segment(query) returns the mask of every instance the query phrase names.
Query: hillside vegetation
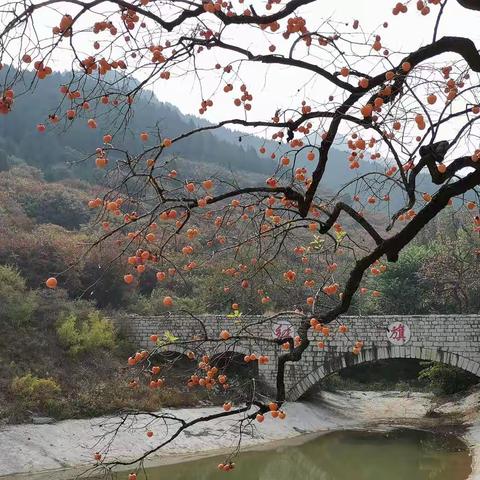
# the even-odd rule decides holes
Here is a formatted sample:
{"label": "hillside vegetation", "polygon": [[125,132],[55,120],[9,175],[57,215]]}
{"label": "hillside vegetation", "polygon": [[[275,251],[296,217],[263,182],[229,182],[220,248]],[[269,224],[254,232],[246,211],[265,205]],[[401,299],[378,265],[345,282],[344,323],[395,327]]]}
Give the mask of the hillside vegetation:
{"label": "hillside vegetation", "polygon": [[[133,152],[142,150],[143,146],[138,137],[131,132],[144,130],[149,125],[155,125],[165,136],[174,137],[195,128],[196,124],[192,118],[183,115],[172,105],[160,102],[146,92],[128,114],[129,123],[127,129],[122,123],[123,116],[120,107],[107,109],[97,116],[98,128],[94,130],[88,128],[87,124],[77,125],[72,129],[68,123],[63,123],[53,126],[48,121],[48,115],[53,114],[52,107],[61,104],[63,96],[59,91],[58,85],[70,83],[70,75],[57,73],[37,85],[37,90],[34,101],[28,89],[29,82],[33,81],[33,76],[26,71],[24,78],[27,91],[18,97],[15,106],[8,118],[0,115],[0,170],[19,164],[26,163],[42,170],[47,181],[69,178],[88,180],[94,183],[102,178],[94,168],[85,168],[83,160],[103,143],[102,138],[105,133],[114,133],[120,131],[121,142],[119,146]],[[207,165],[215,168],[260,174],[268,174],[271,170],[272,161],[266,158],[260,158],[254,148],[238,141],[238,137],[234,132],[224,131],[220,136],[206,131],[202,135],[190,136],[187,141],[179,142],[172,153],[172,157],[187,159],[195,162],[199,171]],[[35,126],[40,123],[44,123],[48,126],[46,134],[39,133]],[[0,84],[5,83],[5,74],[3,69],[0,73]]]}
{"label": "hillside vegetation", "polygon": [[[145,91],[127,112],[122,106],[107,108],[95,114],[98,127],[94,130],[88,128],[87,123],[76,123],[75,128],[66,120],[54,126],[49,121],[48,116],[57,112],[51,108],[61,105],[64,100],[57,86],[71,83],[71,74],[55,73],[36,85],[35,99],[28,88],[35,78],[28,72],[23,72],[25,91],[20,93],[8,118],[0,115],[0,171],[16,165],[28,164],[41,170],[48,181],[65,179],[86,180],[92,183],[103,183],[103,173],[95,169],[91,153],[103,143],[102,138],[105,133],[116,133],[116,147],[132,152],[141,152],[145,146],[133,132],[143,131],[151,124],[164,136],[173,138],[199,127],[211,126],[209,122],[190,115],[184,115],[173,105],[159,101],[151,92]],[[176,142],[171,151],[171,166],[178,169],[181,175],[186,171],[190,177],[216,177],[247,184],[263,184],[287,149],[286,144],[225,128],[220,128],[193,135],[180,142]],[[326,197],[365,173],[384,170],[380,164],[364,160],[359,171],[346,168],[327,169],[321,188]],[[342,150],[331,149],[332,163],[347,166],[348,153]],[[305,167],[308,171],[312,171],[312,162],[307,161],[307,151],[296,155],[295,168]],[[0,84],[6,84],[17,72],[13,69],[2,69],[0,73]],[[392,196],[391,200],[392,209],[405,200]],[[38,123],[44,123],[47,127],[46,133],[39,133],[36,128]],[[344,193],[354,192],[355,186],[346,189]],[[88,90],[87,86],[79,85],[79,88]],[[265,153],[259,153],[263,146]],[[128,118],[128,127],[124,124]]]}

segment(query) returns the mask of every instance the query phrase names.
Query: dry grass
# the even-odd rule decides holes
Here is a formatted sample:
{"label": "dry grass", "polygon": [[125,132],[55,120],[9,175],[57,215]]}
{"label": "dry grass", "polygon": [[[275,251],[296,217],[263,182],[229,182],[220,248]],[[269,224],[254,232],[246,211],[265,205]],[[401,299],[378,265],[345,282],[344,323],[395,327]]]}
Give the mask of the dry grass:
{"label": "dry grass", "polygon": [[[151,390],[144,384],[133,390],[127,386],[132,372],[126,365],[126,360],[133,348],[120,339],[114,351],[101,351],[73,356],[59,343],[53,326],[37,328],[31,326],[23,331],[6,329],[0,337],[0,423],[18,423],[31,421],[32,415],[49,416],[59,419],[91,417],[117,413],[125,409],[134,409],[152,411],[165,407],[184,407],[198,405],[199,401],[215,403],[223,402],[223,397],[207,396],[199,391],[189,391],[186,385],[186,376],[182,373],[168,378],[165,388]],[[23,376],[29,373],[39,378],[53,378],[61,388],[61,393],[43,404],[34,406],[28,405],[12,391],[11,386],[14,378]]]}

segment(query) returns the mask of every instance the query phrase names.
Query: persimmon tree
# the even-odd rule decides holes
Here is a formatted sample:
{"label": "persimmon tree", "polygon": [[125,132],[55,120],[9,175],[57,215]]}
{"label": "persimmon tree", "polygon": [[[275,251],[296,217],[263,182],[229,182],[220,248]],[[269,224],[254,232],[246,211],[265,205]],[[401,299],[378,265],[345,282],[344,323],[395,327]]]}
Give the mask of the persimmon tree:
{"label": "persimmon tree", "polygon": [[[125,263],[124,281],[134,289],[140,275],[147,269],[155,270],[158,283],[176,275],[186,280],[191,273],[216,261],[224,267],[223,293],[231,299],[233,312],[242,309],[235,297],[240,289],[257,289],[258,302],[268,306],[273,289],[293,288],[305,292],[302,308],[266,317],[265,324],[284,313],[298,317],[296,337],[262,339],[278,347],[276,363],[277,388],[270,399],[242,385],[237,393],[220,369],[209,364],[213,351],[205,351],[206,341],[228,351],[250,333],[246,324],[235,331],[221,330],[216,338],[166,338],[161,349],[174,342],[184,346],[195,371],[187,381],[191,388],[224,389],[239,402],[225,404],[223,411],[191,421],[160,414],[150,418],[177,425],[173,433],[135,461],[142,460],[197,423],[243,414],[239,429],[267,414],[282,418],[281,408],[286,399],[285,366],[300,359],[307,348],[327,348],[332,335],[346,333],[346,327],[329,326],[348,310],[356,294],[381,296],[361,286],[365,275],[381,275],[423,228],[446,208],[466,210],[472,230],[480,230],[475,188],[480,184],[480,152],[478,122],[480,118],[480,54],[472,39],[462,36],[441,36],[442,22],[453,7],[467,18],[480,10],[479,0],[428,0],[391,2],[391,18],[379,18],[373,9],[369,26],[354,19],[322,18],[324,2],[309,0],[269,0],[249,5],[239,1],[96,0],[34,1],[4,1],[1,10],[0,49],[5,78],[0,110],[7,118],[18,96],[33,93],[38,81],[46,81],[57,65],[71,69],[71,83],[59,86],[58,101],[36,127],[40,135],[81,124],[103,131],[103,143],[85,159],[85,168],[104,168],[106,185],[103,195],[89,201],[89,207],[97,210],[101,232],[91,248],[113,239],[118,247],[118,260]],[[241,136],[256,135],[266,141],[259,150],[272,170],[265,183],[249,182],[249,178],[201,178],[193,172],[178,172],[171,167],[177,145],[222,127],[241,128]],[[149,90],[161,92],[167,82],[192,82],[198,95],[198,115],[223,117],[169,138],[160,122],[134,133],[144,146],[136,151],[123,149],[122,140],[132,115],[142,115],[134,107]],[[398,50],[399,38],[388,36],[390,25],[404,15],[413,16],[423,32],[428,29],[429,42],[420,42],[408,52]],[[164,381],[148,359],[161,348],[159,343],[149,352],[137,352],[128,362],[140,376],[129,385],[136,389],[147,372],[151,388],[160,387]],[[355,175],[340,190],[332,192],[324,178],[327,171],[352,170]],[[283,272],[275,272],[275,261],[281,253],[290,259],[291,267]],[[277,84],[287,79],[273,103],[267,92],[272,88],[271,71]],[[330,161],[335,147],[345,150],[344,164]],[[164,306],[175,311],[175,290],[163,299]],[[352,339],[352,354],[361,353],[362,339]],[[270,362],[262,353],[249,355],[248,361]],[[47,287],[56,288],[62,276],[47,279]],[[24,69],[35,72],[34,81],[25,83]],[[322,338],[313,346],[309,334],[312,330]],[[234,467],[229,458],[220,468],[227,471]],[[152,332],[152,341],[158,342],[157,332]],[[120,462],[105,462],[106,467]]]}

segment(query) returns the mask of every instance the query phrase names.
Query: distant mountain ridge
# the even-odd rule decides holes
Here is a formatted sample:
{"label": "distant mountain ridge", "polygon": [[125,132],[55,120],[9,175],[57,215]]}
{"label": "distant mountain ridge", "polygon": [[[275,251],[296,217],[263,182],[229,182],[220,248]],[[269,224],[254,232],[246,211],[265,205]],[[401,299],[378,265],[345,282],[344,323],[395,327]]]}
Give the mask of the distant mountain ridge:
{"label": "distant mountain ridge", "polygon": [[[10,157],[9,161],[15,164],[22,160],[31,165],[40,168],[44,173],[47,179],[56,180],[74,175],[89,180],[93,179],[83,166],[79,168],[72,167],[70,173],[65,162],[76,162],[102,145],[102,138],[109,130],[114,122],[110,115],[103,115],[98,112],[96,118],[98,126],[95,130],[87,128],[87,118],[77,119],[73,127],[64,129],[65,125],[62,121],[55,128],[48,123],[48,117],[62,101],[62,95],[59,91],[59,86],[69,82],[69,77],[63,74],[55,73],[47,79],[39,82],[34,93],[28,92],[16,98],[14,107],[8,115],[0,117],[0,155]],[[244,148],[227,141],[210,132],[204,132],[199,135],[194,135],[174,146],[172,153],[189,160],[218,165],[235,170],[241,170],[267,175],[271,173],[272,163],[260,158],[255,150],[251,147]],[[120,138],[114,138],[114,144],[133,152],[141,152],[144,146],[138,137],[138,132],[146,131],[154,125],[164,136],[173,137],[195,128],[195,123],[175,107],[152,98],[151,100],[140,99],[134,109],[134,113]],[[36,129],[37,123],[46,123],[47,131],[41,135]],[[32,74],[25,72],[25,84],[33,79]],[[63,102],[62,109],[63,113],[69,107]],[[5,83],[0,71],[0,84]]]}
{"label": "distant mountain ridge", "polygon": [[[13,110],[7,116],[0,116],[0,170],[23,162],[41,169],[47,180],[53,181],[71,178],[86,180],[97,184],[103,174],[93,167],[93,159],[87,166],[81,161],[103,143],[102,138],[115,124],[115,117],[102,111],[101,105],[96,113],[97,128],[93,130],[87,127],[87,118],[78,118],[72,127],[62,122],[55,127],[48,124],[48,116],[61,104],[60,112],[64,113],[69,107],[69,102],[64,100],[59,90],[60,85],[69,83],[71,75],[55,73],[45,80],[38,82],[33,93],[28,91],[16,98]],[[187,173],[216,174],[227,174],[238,178],[240,182],[260,184],[274,171],[282,154],[288,149],[288,145],[226,128],[219,128],[197,134],[175,143],[170,152],[176,159],[174,165],[185,164]],[[157,129],[163,136],[176,137],[200,126],[212,125],[205,119],[182,114],[178,108],[170,104],[161,102],[150,92],[146,92],[134,105],[133,114],[119,136],[114,138],[114,146],[133,152],[141,152],[145,145],[140,141],[138,133],[150,129],[150,134],[155,135]],[[376,171],[384,172],[383,164],[363,160],[359,170],[349,170],[346,151],[331,149],[329,163],[321,184],[321,192],[336,192],[349,182],[354,181],[359,174]],[[314,168],[314,162],[308,162],[304,151],[297,155],[295,167],[306,167],[309,172]],[[33,73],[24,72],[25,86],[33,81]],[[36,129],[37,123],[45,123],[48,130],[40,134]],[[5,69],[0,72],[0,85],[5,84]],[[351,197],[353,189],[349,188],[343,192]],[[265,145],[266,153],[261,155],[258,150]],[[400,205],[404,199],[396,198],[394,202]],[[277,154],[275,159],[270,158],[271,153]]]}

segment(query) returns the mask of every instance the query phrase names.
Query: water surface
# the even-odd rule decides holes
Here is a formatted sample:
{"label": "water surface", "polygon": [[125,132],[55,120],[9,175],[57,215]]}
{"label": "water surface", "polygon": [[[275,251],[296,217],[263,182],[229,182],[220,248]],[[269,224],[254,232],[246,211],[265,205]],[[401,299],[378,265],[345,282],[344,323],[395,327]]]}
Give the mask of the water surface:
{"label": "water surface", "polygon": [[235,459],[236,468],[229,472],[221,472],[216,469],[217,464],[223,462],[225,457],[212,458],[155,468],[148,471],[148,480],[218,480],[222,479],[237,480],[466,480],[471,472],[471,459],[466,445],[459,438],[448,434],[403,429],[386,432],[342,431],[326,434],[299,446],[287,446],[271,450],[243,453]]}

